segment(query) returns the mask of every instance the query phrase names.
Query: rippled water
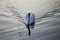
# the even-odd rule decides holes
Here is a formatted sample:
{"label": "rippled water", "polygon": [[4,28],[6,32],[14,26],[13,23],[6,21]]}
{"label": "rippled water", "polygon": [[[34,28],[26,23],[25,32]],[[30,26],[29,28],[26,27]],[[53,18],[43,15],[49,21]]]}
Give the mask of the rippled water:
{"label": "rippled water", "polygon": [[[31,36],[30,37],[28,36],[28,31],[23,22],[24,21],[24,17],[27,14],[23,12],[23,13],[20,13],[20,11],[17,9],[19,7],[15,8],[14,6],[6,6],[6,4],[2,3],[3,5],[0,4],[2,6],[0,7],[0,40],[60,40],[60,7],[57,7],[57,8],[49,12],[46,12],[42,14],[42,16],[40,16],[41,14],[38,13],[35,13],[36,17],[38,20],[36,20],[36,24],[34,29],[31,29]],[[2,1],[7,3],[6,1]],[[3,6],[4,5],[4,6]]]}
{"label": "rippled water", "polygon": [[[34,29],[31,30],[31,36],[29,38],[27,29],[25,26],[22,22],[20,22],[15,17],[9,16],[10,15],[0,14],[1,16],[0,16],[0,40],[60,40],[60,15],[57,15],[60,14],[60,13],[58,13],[56,14],[55,12],[54,16],[51,15],[51,17],[49,16],[49,17],[43,18],[41,19],[41,22],[39,18],[38,22],[36,22],[36,25]],[[36,21],[37,21],[37,20]]]}

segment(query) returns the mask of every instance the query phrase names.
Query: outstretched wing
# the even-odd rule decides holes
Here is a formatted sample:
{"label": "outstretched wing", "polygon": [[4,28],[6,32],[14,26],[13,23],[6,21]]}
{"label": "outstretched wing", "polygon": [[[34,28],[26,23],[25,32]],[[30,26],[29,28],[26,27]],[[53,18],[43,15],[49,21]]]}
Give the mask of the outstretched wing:
{"label": "outstretched wing", "polygon": [[14,18],[15,18],[20,22],[24,23],[24,19],[23,18],[18,11],[17,8],[16,8],[12,6],[7,6],[8,10],[9,8],[12,13],[11,17],[12,16]]}
{"label": "outstretched wing", "polygon": [[48,18],[56,17],[60,17],[59,13],[60,15],[60,8],[57,8],[55,9],[50,12],[44,13],[46,14],[41,17],[35,18],[35,22],[38,23],[37,25],[36,23],[36,26],[40,23],[39,22],[47,18],[50,19]]}

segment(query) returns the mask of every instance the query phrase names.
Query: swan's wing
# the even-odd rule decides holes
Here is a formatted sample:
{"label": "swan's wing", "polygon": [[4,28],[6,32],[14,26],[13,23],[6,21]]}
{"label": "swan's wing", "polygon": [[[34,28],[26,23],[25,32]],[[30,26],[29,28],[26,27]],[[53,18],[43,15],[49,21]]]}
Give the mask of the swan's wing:
{"label": "swan's wing", "polygon": [[[50,19],[48,18],[59,17],[60,17],[59,13],[60,15],[60,8],[56,8],[58,9],[55,9],[50,12],[44,13],[46,14],[41,17],[35,18],[35,22],[38,23],[41,21],[46,19],[46,18]],[[37,25],[37,24],[36,23],[36,25]]]}
{"label": "swan's wing", "polygon": [[14,18],[15,18],[20,22],[24,23],[24,19],[23,18],[21,14],[20,16],[20,14],[17,9],[18,8],[16,8],[12,6],[7,6],[8,10],[9,8],[12,13],[11,17],[12,16]]}
{"label": "swan's wing", "polygon": [[46,13],[48,14],[46,14],[41,17],[39,17],[35,18],[35,22],[39,22],[43,20],[45,18],[52,17],[53,15]]}

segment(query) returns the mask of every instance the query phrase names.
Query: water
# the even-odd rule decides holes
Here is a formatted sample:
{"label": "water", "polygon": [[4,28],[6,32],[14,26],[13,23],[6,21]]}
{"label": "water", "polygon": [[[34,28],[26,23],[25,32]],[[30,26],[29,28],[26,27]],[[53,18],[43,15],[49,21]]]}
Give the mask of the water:
{"label": "water", "polygon": [[[41,19],[42,21],[39,22],[36,22],[36,25],[34,29],[31,29],[31,36],[30,37],[28,36],[28,31],[27,29],[23,23],[19,22],[17,19],[11,17],[3,17],[3,16],[0,16],[0,40],[60,40],[60,17],[56,15],[52,17],[47,17],[47,18]],[[40,19],[39,19],[40,20]]]}
{"label": "water", "polygon": [[[15,9],[15,7],[9,7],[9,6],[6,6],[6,4],[2,3],[3,5],[1,5],[1,7],[0,7],[0,40],[60,40],[60,9],[58,8],[58,11],[56,10],[56,12],[52,10],[51,12],[46,12],[46,13],[44,13],[42,15],[45,15],[43,17],[40,16],[41,14],[38,13],[39,14],[35,13],[36,14],[36,18],[38,18],[38,20],[36,20],[36,24],[34,29],[31,29],[31,36],[28,36],[28,31],[23,22],[24,22],[24,17],[27,14],[23,12],[23,13],[20,13],[20,11],[18,9]],[[16,6],[16,7],[19,8]],[[7,3],[6,1],[5,1]],[[38,15],[40,15],[38,16]],[[46,13],[47,13],[47,14]],[[22,16],[22,17],[21,17]],[[41,18],[40,17],[41,17]]]}

